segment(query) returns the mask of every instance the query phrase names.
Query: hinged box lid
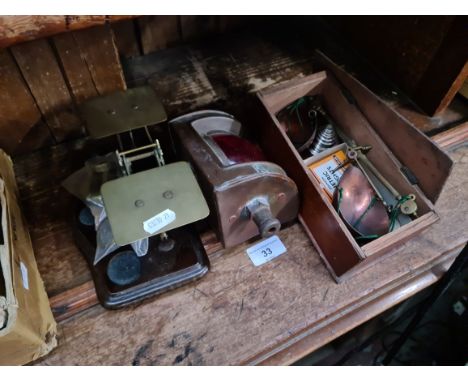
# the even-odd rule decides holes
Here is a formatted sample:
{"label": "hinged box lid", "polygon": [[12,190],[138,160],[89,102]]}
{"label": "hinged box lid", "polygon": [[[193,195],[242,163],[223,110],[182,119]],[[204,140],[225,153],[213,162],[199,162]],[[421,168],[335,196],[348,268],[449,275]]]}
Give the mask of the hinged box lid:
{"label": "hinged box lid", "polygon": [[[416,182],[425,195],[432,203],[436,202],[452,169],[453,163],[449,156],[422,132],[414,126],[393,108],[388,105],[380,98],[342,68],[337,65],[321,52],[317,50],[316,55],[320,64],[332,73],[343,87],[347,99],[355,104],[366,118],[403,166],[410,170],[406,175],[412,183]],[[403,173],[408,172],[404,168]],[[387,127],[391,125],[391,130]]]}

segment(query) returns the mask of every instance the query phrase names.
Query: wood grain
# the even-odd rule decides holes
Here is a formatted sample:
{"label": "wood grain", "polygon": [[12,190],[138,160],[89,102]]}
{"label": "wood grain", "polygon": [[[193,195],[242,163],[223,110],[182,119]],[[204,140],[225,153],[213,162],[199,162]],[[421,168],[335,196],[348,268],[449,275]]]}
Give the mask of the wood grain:
{"label": "wood grain", "polygon": [[[426,272],[448,260],[468,239],[463,223],[468,210],[467,147],[455,151],[452,156],[456,163],[455,169],[438,203],[441,222],[433,225],[424,233],[394,252],[371,269],[340,285],[333,281],[300,226],[296,224],[279,233],[289,252],[258,268],[253,266],[244,251],[248,244],[234,249],[212,260],[210,273],[194,286],[188,286],[138,305],[115,312],[96,306],[71,319],[62,322],[58,348],[38,364],[146,365],[169,364],[185,365],[190,364],[222,365],[266,362],[280,352],[285,351],[278,359],[280,363],[290,363],[317,346],[344,332],[360,321],[355,321],[340,327],[340,320],[362,309],[361,321],[373,316],[401,300],[401,295],[388,293],[395,289],[407,296],[438,279]],[[310,335],[312,340],[315,332],[318,341],[294,351],[294,345]],[[420,284],[404,284],[419,277]],[[369,307],[379,297],[383,303]]]}
{"label": "wood grain", "polygon": [[436,282],[440,277],[439,269],[446,271],[460,251],[463,246],[441,256],[441,262],[432,268],[425,271],[406,281],[389,286],[388,291],[383,292],[379,297],[373,296],[358,309],[352,310],[341,316],[333,316],[316,326],[305,331],[290,341],[286,341],[269,352],[267,351],[247,361],[246,364],[253,365],[280,365],[291,364],[306,356],[315,350],[337,338],[360,325],[375,317],[377,312],[383,312],[387,310],[412,296]]}
{"label": "wood grain", "polygon": [[458,126],[440,133],[432,137],[433,141],[443,147],[447,150],[451,150],[462,145],[466,144],[468,141],[468,121]]}
{"label": "wood grain", "polygon": [[[10,155],[20,154],[25,151],[37,149],[44,146],[52,141],[52,137],[48,129],[44,124],[41,118],[41,114],[11,54],[6,50],[0,50],[0,147]],[[32,145],[28,143],[28,137],[34,130],[37,136]]]}
{"label": "wood grain", "polygon": [[54,16],[0,16],[0,48],[2,48],[22,42],[49,36],[67,31],[76,30],[104,24],[111,22],[122,20],[135,17],[136,16],[84,16],[64,16],[60,15]]}
{"label": "wood grain", "polygon": [[75,107],[61,71],[52,49],[47,40],[43,39],[14,46],[11,50],[42,114],[54,137],[59,142],[69,138],[76,137],[83,134],[81,122],[76,113]]}
{"label": "wood grain", "polygon": [[101,26],[75,32],[73,32],[74,37],[80,50],[82,59],[86,62],[94,84],[99,95],[107,94],[116,91],[126,89],[126,85],[112,31],[109,26]]}
{"label": "wood grain", "polygon": [[179,24],[179,16],[143,16],[137,20],[140,29],[142,49],[143,49],[143,54],[147,54],[165,48],[172,46],[177,42],[180,41]]}
{"label": "wood grain", "polygon": [[[55,295],[51,297],[50,304],[52,311],[57,322],[60,322],[81,312],[99,303],[95,288],[93,281],[88,281],[82,284]],[[201,239],[206,252],[209,258],[217,254],[223,249],[222,244],[218,241],[214,232],[212,231],[207,231],[201,235]]]}
{"label": "wood grain", "polygon": [[96,97],[98,93],[89,69],[87,63],[83,58],[79,47],[74,37],[73,33],[63,33],[52,38],[55,49],[57,53],[57,57],[62,67],[68,85],[75,101],[78,105],[88,98]]}
{"label": "wood grain", "polygon": [[[61,321],[93,306],[98,303],[93,283],[88,281],[83,284],[64,291],[53,296],[50,301],[53,312],[57,321]],[[465,125],[455,128],[450,131],[442,133],[434,137],[434,141],[447,150],[450,150],[464,144],[468,141],[466,134],[468,134],[468,130]],[[217,239],[214,231],[207,231],[202,236],[202,241],[210,260],[222,255],[222,245]],[[402,285],[397,288],[404,288]]]}
{"label": "wood grain", "polygon": [[[196,15],[180,15],[181,33],[181,37],[184,42],[189,42],[220,32],[220,16]],[[224,20],[224,26],[227,27],[227,20]]]}
{"label": "wood grain", "polygon": [[114,33],[115,41],[119,54],[124,57],[129,58],[141,55],[140,44],[136,32],[137,25],[135,20],[126,20],[111,24],[111,27]]}
{"label": "wood grain", "polygon": [[89,281],[50,298],[50,304],[55,320],[59,322],[75,315],[91,306],[98,304],[98,301],[94,286],[93,281]]}
{"label": "wood grain", "polygon": [[[341,68],[324,56],[320,56],[326,67],[347,89],[359,105],[359,109],[371,125],[377,134],[385,140],[386,145],[403,166],[409,167],[418,181],[418,185],[428,199],[435,203],[449,173],[452,165],[450,158],[417,129],[413,126],[393,108],[386,105],[364,85],[349,75]],[[392,126],[393,131],[387,126]]]}
{"label": "wood grain", "polygon": [[[211,105],[232,112],[248,125],[245,105],[251,102],[246,92],[253,90],[251,84],[265,84],[277,83],[310,73],[313,69],[313,65],[307,57],[297,54],[290,56],[276,46],[263,42],[259,46],[259,41],[249,36],[245,39],[237,38],[222,46],[212,45],[200,51],[187,51],[186,47],[159,52],[151,56],[134,58],[130,74],[132,85],[154,79],[155,88],[163,99],[170,116]],[[70,174],[81,166],[94,150],[85,148],[85,140],[61,145],[17,159],[15,165],[23,201],[23,208],[31,225],[31,234],[35,241],[36,255],[40,271],[50,295],[53,296],[90,280],[90,275],[86,263],[77,249],[70,234],[65,234],[68,224],[68,216],[66,204],[66,193],[59,184]],[[60,255],[57,259],[49,253],[55,250],[59,251]],[[247,56],[243,55],[242,46],[250,52]],[[198,60],[190,60],[195,54]],[[47,196],[54,196],[52,202]],[[223,99],[232,100],[227,104]],[[56,238],[56,232],[60,233]]]}

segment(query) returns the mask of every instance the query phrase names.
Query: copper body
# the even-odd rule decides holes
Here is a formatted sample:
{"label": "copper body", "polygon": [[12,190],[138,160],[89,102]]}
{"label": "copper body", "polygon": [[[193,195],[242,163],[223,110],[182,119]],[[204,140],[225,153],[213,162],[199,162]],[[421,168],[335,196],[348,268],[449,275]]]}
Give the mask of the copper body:
{"label": "copper body", "polygon": [[[333,203],[336,209],[339,203],[339,212],[345,222],[352,232],[360,236],[381,235],[388,233],[390,223],[388,214],[381,200],[378,199],[374,190],[360,168],[350,165],[341,178],[337,190],[334,195]],[[341,201],[339,201],[340,196],[338,190],[342,188]]]}
{"label": "copper body", "polygon": [[202,189],[210,207],[210,218],[219,238],[225,247],[231,247],[259,235],[266,236],[276,233],[279,229],[281,224],[292,220],[297,217],[299,206],[298,190],[295,184],[278,165],[264,161],[256,161],[229,165],[223,164],[213,147],[195,131],[192,125],[188,122],[174,125],[174,131],[183,155],[193,165]]}

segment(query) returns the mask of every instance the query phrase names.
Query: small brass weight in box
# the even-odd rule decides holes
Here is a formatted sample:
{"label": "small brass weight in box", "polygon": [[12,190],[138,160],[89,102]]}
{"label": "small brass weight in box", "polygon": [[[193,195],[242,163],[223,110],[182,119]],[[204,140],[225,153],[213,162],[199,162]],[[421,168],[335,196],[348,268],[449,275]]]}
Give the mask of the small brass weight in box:
{"label": "small brass weight in box", "polygon": [[208,217],[209,208],[188,162],[176,161],[167,164],[160,140],[153,137],[150,127],[165,122],[167,114],[152,88],[145,86],[91,99],[82,105],[81,111],[90,136],[95,139],[115,141],[115,147],[105,155],[89,158],[84,167],[65,180],[64,187],[80,199],[74,215],[75,238],[91,269],[100,303],[108,308],[117,308],[176,287],[203,276],[208,270],[208,264],[202,243],[193,223]]}

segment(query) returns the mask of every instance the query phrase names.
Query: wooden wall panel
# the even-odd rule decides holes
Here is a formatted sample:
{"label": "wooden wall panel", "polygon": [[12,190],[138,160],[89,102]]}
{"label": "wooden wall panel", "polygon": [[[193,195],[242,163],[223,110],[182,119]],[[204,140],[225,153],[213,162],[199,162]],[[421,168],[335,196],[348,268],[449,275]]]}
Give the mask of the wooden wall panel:
{"label": "wooden wall panel", "polygon": [[134,20],[125,20],[111,25],[114,34],[115,40],[119,54],[124,57],[128,58],[137,56],[141,55],[141,45],[138,37],[136,31],[137,25]]}
{"label": "wooden wall panel", "polygon": [[53,51],[47,40],[42,39],[17,45],[11,48],[13,54],[28,85],[31,92],[52,133],[57,141],[62,141],[69,138],[82,135],[82,124],[76,113],[71,96]]}
{"label": "wooden wall panel", "polygon": [[180,16],[181,34],[183,42],[188,42],[209,36],[213,36],[233,31],[245,25],[250,21],[249,17],[243,16],[227,15],[217,16],[195,15],[186,15]]}
{"label": "wooden wall panel", "polygon": [[[6,50],[0,50],[0,148],[6,151],[9,155],[13,155],[36,149],[52,142],[52,138],[47,128],[44,124],[41,118],[41,114],[15,62],[10,53]],[[32,131],[35,138],[31,143],[29,137]]]}
{"label": "wooden wall panel", "polygon": [[180,41],[179,20],[180,22],[179,16],[144,16],[138,19],[138,23],[140,31],[143,53],[146,54],[165,48],[173,46]]}
{"label": "wooden wall panel", "polygon": [[468,77],[468,17],[457,17],[453,22],[442,43],[434,54],[430,63],[419,81],[418,86],[414,94],[415,99],[423,109],[431,114],[438,114],[445,110]]}
{"label": "wooden wall panel", "polygon": [[75,40],[73,33],[65,33],[54,37],[53,41],[57,54],[57,56],[61,64],[68,84],[76,103],[78,104],[89,98],[96,97],[98,93],[94,84],[91,74],[85,61],[82,57],[81,52]]}
{"label": "wooden wall panel", "polygon": [[463,82],[461,78],[463,67],[468,59],[468,16],[330,16],[325,18],[338,33],[342,44],[349,44],[359,55],[368,60],[380,71],[408,95],[412,98],[414,102],[430,115],[441,112],[450,102]]}
{"label": "wooden wall panel", "polygon": [[[119,56],[128,58],[146,54],[192,40],[229,31],[243,23],[246,17],[234,16],[144,16],[137,19],[130,19],[126,16],[22,16],[6,17],[0,16],[0,27],[9,28],[0,31],[0,44],[8,44],[67,31],[49,38],[27,42],[10,48],[12,55],[5,51],[2,57],[0,88],[16,90],[2,92],[3,103],[0,107],[0,144],[12,154],[20,153],[81,135],[84,131],[75,106],[92,97],[126,89],[126,85]],[[101,25],[95,27],[78,30],[89,25]],[[16,99],[21,107],[13,107]],[[107,22],[124,18],[117,23]]]}
{"label": "wooden wall panel", "polygon": [[238,29],[246,24],[254,18],[252,17],[247,16],[225,15],[221,15],[223,16],[218,16],[219,18],[219,32],[223,33],[225,32],[229,32]]}
{"label": "wooden wall panel", "polygon": [[119,90],[125,90],[126,86],[118,53],[115,43],[113,33],[109,26],[102,26],[75,32],[73,34],[81,53],[82,58],[86,63],[97,91],[101,95],[113,92]]}
{"label": "wooden wall panel", "polygon": [[188,42],[205,37],[205,36],[218,33],[220,29],[220,16],[189,15],[180,16],[181,32],[182,38],[184,42]]}
{"label": "wooden wall panel", "polygon": [[119,90],[124,90],[126,86],[112,31],[109,25],[89,29],[61,34],[49,39],[41,39],[17,45],[10,48],[12,57],[8,51],[2,51],[0,85],[2,105],[0,107],[0,146],[13,155],[34,150],[45,145],[84,135],[83,124],[78,115],[76,105],[89,98]]}

